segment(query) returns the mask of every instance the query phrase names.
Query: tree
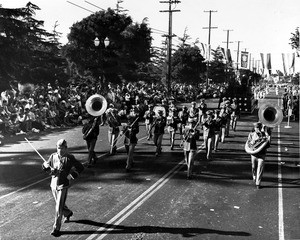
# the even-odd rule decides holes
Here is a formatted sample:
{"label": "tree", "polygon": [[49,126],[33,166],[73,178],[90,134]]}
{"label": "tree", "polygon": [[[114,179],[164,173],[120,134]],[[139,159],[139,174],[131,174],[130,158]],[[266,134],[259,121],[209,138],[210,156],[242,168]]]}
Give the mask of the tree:
{"label": "tree", "polygon": [[197,84],[202,81],[201,76],[200,78],[201,73],[205,72],[206,68],[203,57],[200,53],[200,49],[196,46],[191,46],[183,44],[174,52],[172,62],[172,78],[176,81],[183,83],[192,84]]}
{"label": "tree", "polygon": [[220,47],[219,47],[214,51],[212,51],[212,61],[210,61],[209,66],[208,78],[213,79],[211,80],[215,83],[222,83],[226,82],[227,78],[225,73],[226,67],[225,59]]}
{"label": "tree", "polygon": [[[94,84],[100,84],[101,87],[105,88],[107,79],[113,82],[120,81],[119,76],[132,81],[138,80],[137,70],[141,63],[146,64],[150,62],[151,54],[150,50],[152,38],[150,34],[151,32],[145,21],[140,24],[137,23],[133,24],[131,17],[124,14],[118,14],[111,8],[106,11],[100,11],[85,18],[81,22],[74,23],[68,36],[69,43],[64,46],[64,54],[70,62],[74,62],[78,69],[78,73],[83,74],[86,70],[90,71],[94,79]],[[97,36],[100,40],[100,44],[97,48],[94,44],[94,40]],[[104,40],[107,36],[109,40],[109,45],[105,49]]]}
{"label": "tree", "polygon": [[[293,50],[294,49],[298,49],[296,50],[300,51],[300,45],[299,47],[300,42],[299,37],[299,27],[297,27],[295,31],[295,33],[291,33],[292,35],[292,37],[290,39],[290,44]],[[298,53],[299,55],[299,52]]]}
{"label": "tree", "polygon": [[1,32],[0,37],[0,73],[1,83],[0,88],[2,91],[8,89],[11,81],[16,81],[22,83],[37,83],[54,82],[58,77],[61,80],[66,77],[64,70],[65,61],[60,55],[58,41],[54,41],[56,35],[52,33],[49,33],[43,29],[43,21],[37,20],[33,18],[36,10],[40,10],[39,7],[29,2],[26,7],[13,9],[0,8],[0,28]]}

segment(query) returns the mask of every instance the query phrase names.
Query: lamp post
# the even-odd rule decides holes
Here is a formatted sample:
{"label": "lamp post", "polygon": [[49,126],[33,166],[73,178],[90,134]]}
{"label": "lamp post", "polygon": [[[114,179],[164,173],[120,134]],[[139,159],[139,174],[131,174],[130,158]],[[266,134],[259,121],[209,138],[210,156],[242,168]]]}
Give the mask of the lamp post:
{"label": "lamp post", "polygon": [[108,37],[101,41],[97,36],[94,40],[94,46],[98,48],[99,48],[99,53],[98,57],[100,60],[101,78],[100,82],[102,89],[103,87],[105,91],[106,90],[106,86],[104,86],[105,79],[104,72],[104,61],[103,48],[103,44],[105,49],[106,48],[109,46],[110,42]]}

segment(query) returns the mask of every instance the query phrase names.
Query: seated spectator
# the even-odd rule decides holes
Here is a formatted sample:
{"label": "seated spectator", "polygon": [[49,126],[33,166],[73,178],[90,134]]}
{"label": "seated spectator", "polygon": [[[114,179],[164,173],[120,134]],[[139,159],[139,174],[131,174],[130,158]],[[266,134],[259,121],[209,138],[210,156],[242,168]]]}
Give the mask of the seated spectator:
{"label": "seated spectator", "polygon": [[32,108],[30,112],[31,112],[32,127],[32,131],[35,132],[39,132],[44,130],[45,128],[45,124],[41,119],[40,115],[40,110],[38,109]]}
{"label": "seated spectator", "polygon": [[53,106],[51,106],[48,113],[48,123],[50,126],[55,127],[57,126],[57,124],[56,120],[57,114]]}
{"label": "seated spectator", "polygon": [[1,135],[2,133],[4,135],[8,133],[8,130],[6,126],[7,124],[7,115],[4,113],[3,108],[4,107],[0,107],[0,129]]}
{"label": "seated spectator", "polygon": [[20,110],[20,112],[18,116],[18,120],[20,125],[20,130],[21,130],[26,133],[30,131],[28,130],[31,130],[31,124],[29,114],[29,109],[27,108],[24,110]]}
{"label": "seated spectator", "polygon": [[11,114],[11,113],[8,108],[8,101],[7,100],[3,100],[2,102],[2,106],[3,110],[1,111],[4,111],[9,117]]}
{"label": "seated spectator", "polygon": [[15,135],[20,132],[20,125],[18,119],[18,115],[15,113],[13,113],[13,115],[12,113],[8,122],[8,126],[7,124],[9,134],[14,135]]}
{"label": "seated spectator", "polygon": [[34,100],[31,98],[29,98],[27,103],[24,108],[28,108],[29,109],[33,108],[34,104]]}

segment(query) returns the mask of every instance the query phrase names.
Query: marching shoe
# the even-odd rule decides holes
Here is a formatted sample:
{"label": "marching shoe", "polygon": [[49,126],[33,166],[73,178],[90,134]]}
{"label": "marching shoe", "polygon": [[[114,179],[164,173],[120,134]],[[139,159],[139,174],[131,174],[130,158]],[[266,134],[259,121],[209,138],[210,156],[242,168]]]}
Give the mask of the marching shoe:
{"label": "marching shoe", "polygon": [[74,216],[73,215],[73,212],[71,211],[69,215],[65,217],[65,221],[63,221],[67,223],[70,222],[70,217]]}
{"label": "marching shoe", "polygon": [[61,236],[60,235],[60,231],[58,230],[53,230],[50,234],[55,237]]}
{"label": "marching shoe", "polygon": [[256,185],[257,190],[258,189],[259,189],[263,188],[259,185]]}

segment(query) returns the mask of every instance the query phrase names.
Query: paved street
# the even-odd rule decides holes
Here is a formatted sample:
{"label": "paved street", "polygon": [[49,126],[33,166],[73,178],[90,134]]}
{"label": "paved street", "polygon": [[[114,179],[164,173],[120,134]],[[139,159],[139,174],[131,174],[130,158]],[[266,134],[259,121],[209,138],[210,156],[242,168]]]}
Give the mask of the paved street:
{"label": "paved street", "polygon": [[[108,156],[107,126],[101,127],[96,149],[99,159],[96,166],[85,170],[69,190],[67,205],[74,213],[70,223],[63,223],[61,239],[173,239],[249,239],[253,240],[264,239],[300,239],[300,168],[294,164],[299,162],[299,122],[289,122],[291,128],[287,128],[287,118],[277,127],[273,129],[272,144],[267,153],[266,164],[262,182],[262,189],[257,190],[252,182],[250,156],[243,149],[253,121],[257,121],[257,115],[242,115],[239,120],[236,132],[231,131],[230,136],[220,147],[220,151],[213,154],[213,161],[209,163],[207,169],[203,169],[200,163],[205,153],[200,149],[197,159],[194,179],[186,180],[186,167],[183,163],[183,152],[179,145],[179,136],[177,136],[175,150],[170,150],[168,134],[164,135],[162,156],[154,157],[155,150],[152,141],[146,141],[144,125],[141,123],[135,155],[135,164],[132,172],[125,172],[125,163],[126,157],[122,138],[119,142],[118,154],[114,156]],[[0,147],[0,239],[54,239],[50,235],[54,218],[54,201],[49,187],[50,177],[41,170],[42,161],[22,136],[15,136]],[[27,136],[31,142],[46,159],[55,149],[56,140],[63,137],[68,141],[69,149],[82,163],[86,162],[87,154],[85,143],[82,138],[81,127],[53,130],[46,133]],[[259,105],[265,102],[278,102],[278,97],[273,91],[264,99],[259,101]],[[215,107],[216,100],[209,103],[209,107]]]}

